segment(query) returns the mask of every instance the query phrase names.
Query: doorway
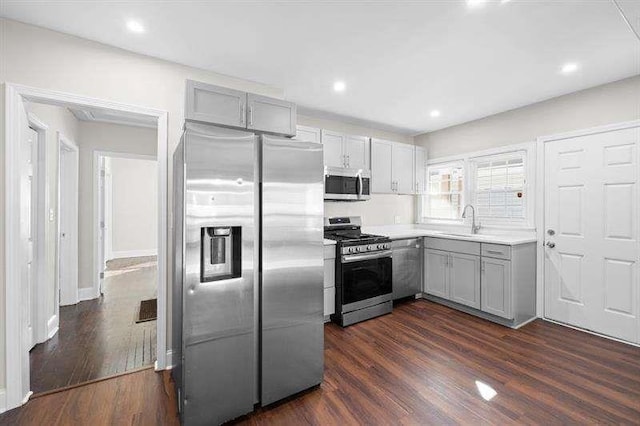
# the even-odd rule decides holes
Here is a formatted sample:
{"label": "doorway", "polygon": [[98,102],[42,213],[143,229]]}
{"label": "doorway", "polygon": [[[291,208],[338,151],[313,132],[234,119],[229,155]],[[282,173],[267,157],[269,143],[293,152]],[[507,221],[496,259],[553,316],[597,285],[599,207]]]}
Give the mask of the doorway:
{"label": "doorway", "polygon": [[640,157],[640,123],[608,127],[544,140],[544,223],[542,229],[544,236],[544,315],[548,319],[635,344],[640,343],[640,237],[638,204],[640,196],[639,167]]}
{"label": "doorway", "polygon": [[[5,122],[7,135],[5,148],[6,180],[5,205],[6,223],[5,246],[10,247],[19,247],[24,225],[25,210],[20,208],[21,201],[25,196],[23,173],[20,161],[23,155],[20,142],[24,135],[23,127],[24,119],[24,102],[48,104],[68,108],[78,107],[87,109],[93,114],[105,113],[112,117],[126,116],[139,118],[152,123],[156,131],[156,141],[158,160],[158,169],[156,178],[158,210],[157,219],[158,253],[156,274],[158,306],[157,345],[155,354],[157,370],[166,366],[166,248],[166,216],[160,213],[167,210],[166,199],[167,112],[142,107],[132,106],[7,83],[5,87],[6,106],[5,113]],[[33,337],[32,312],[39,312],[37,300],[33,304],[34,308],[30,308],[33,298],[23,272],[29,258],[24,250],[7,252],[6,265],[7,284],[5,302],[6,322],[3,326],[7,344],[6,357],[6,408],[10,409],[25,403],[31,393],[30,377],[31,373],[29,351]],[[56,224],[58,217],[56,206],[43,212],[47,222]],[[49,284],[58,274],[42,274]],[[51,324],[51,331],[54,336],[59,334],[57,324]],[[80,213],[78,222],[88,216]],[[83,288],[89,283],[79,283],[78,288]],[[37,330],[42,321],[38,319],[35,324]],[[50,237],[56,237],[57,232],[52,232]]]}

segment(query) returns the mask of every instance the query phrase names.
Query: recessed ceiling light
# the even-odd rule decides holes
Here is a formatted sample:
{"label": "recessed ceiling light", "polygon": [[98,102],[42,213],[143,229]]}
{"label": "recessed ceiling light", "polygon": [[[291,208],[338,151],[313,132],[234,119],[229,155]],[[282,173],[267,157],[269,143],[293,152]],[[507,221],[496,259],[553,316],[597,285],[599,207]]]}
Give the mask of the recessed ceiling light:
{"label": "recessed ceiling light", "polygon": [[439,110],[434,110],[430,112],[430,116],[434,118],[439,117],[441,114]]}
{"label": "recessed ceiling light", "polygon": [[473,7],[473,8],[482,6],[485,4],[486,0],[467,0],[467,4],[469,7]]}
{"label": "recessed ceiling light", "polygon": [[128,30],[134,33],[143,33],[145,30],[144,26],[138,21],[133,20],[129,20],[126,25],[127,25]]}
{"label": "recessed ceiling light", "polygon": [[571,62],[569,63],[567,63],[562,66],[561,71],[564,74],[569,74],[574,72],[578,70],[579,67],[577,63]]}
{"label": "recessed ceiling light", "polygon": [[335,92],[342,92],[346,89],[346,85],[344,81],[336,81],[333,86]]}

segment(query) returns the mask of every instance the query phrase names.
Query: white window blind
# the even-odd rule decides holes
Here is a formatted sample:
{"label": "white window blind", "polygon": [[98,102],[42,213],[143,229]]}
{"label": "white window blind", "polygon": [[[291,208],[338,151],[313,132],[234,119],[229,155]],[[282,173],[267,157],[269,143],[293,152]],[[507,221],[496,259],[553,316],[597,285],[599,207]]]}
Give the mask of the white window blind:
{"label": "white window blind", "polygon": [[525,168],[525,152],[518,152],[473,160],[475,173],[473,181],[474,185],[474,203],[479,217],[493,219],[520,220],[526,219]]}
{"label": "white window blind", "polygon": [[464,188],[464,175],[462,162],[453,164],[437,165],[428,167],[428,195],[425,200],[425,213],[427,218],[434,219],[459,219],[461,215],[462,196]]}

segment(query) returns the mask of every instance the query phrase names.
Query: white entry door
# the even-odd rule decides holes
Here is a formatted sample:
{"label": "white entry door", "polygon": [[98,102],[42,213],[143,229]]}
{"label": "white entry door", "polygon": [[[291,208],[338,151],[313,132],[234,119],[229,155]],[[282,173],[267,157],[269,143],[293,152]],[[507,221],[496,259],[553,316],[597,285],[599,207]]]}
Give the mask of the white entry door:
{"label": "white entry door", "polygon": [[639,300],[640,296],[639,256],[638,163],[640,140],[640,127],[630,128],[547,142],[545,148],[545,256],[544,272],[545,292],[545,316],[551,319],[631,342],[640,342]]}
{"label": "white entry door", "polygon": [[32,303],[35,283],[34,276],[36,269],[34,262],[34,247],[35,227],[36,185],[35,175],[37,160],[37,132],[30,127],[26,113],[23,108],[21,120],[20,165],[20,237],[22,266],[21,271],[21,278],[23,321],[25,336],[25,345],[29,351],[35,344],[33,329],[33,320]]}

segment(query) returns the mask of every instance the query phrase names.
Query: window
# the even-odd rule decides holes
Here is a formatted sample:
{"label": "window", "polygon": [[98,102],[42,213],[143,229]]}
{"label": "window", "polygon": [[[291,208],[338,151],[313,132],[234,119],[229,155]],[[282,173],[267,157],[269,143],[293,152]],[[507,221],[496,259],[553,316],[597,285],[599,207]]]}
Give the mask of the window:
{"label": "window", "polygon": [[464,187],[464,172],[463,163],[460,162],[430,166],[427,171],[428,175],[428,195],[425,199],[425,216],[430,219],[460,219]]}
{"label": "window", "polygon": [[525,186],[526,181],[525,160],[526,153],[522,151],[488,157],[471,159],[472,203],[476,206],[478,218],[511,222],[525,220],[527,216]]}

